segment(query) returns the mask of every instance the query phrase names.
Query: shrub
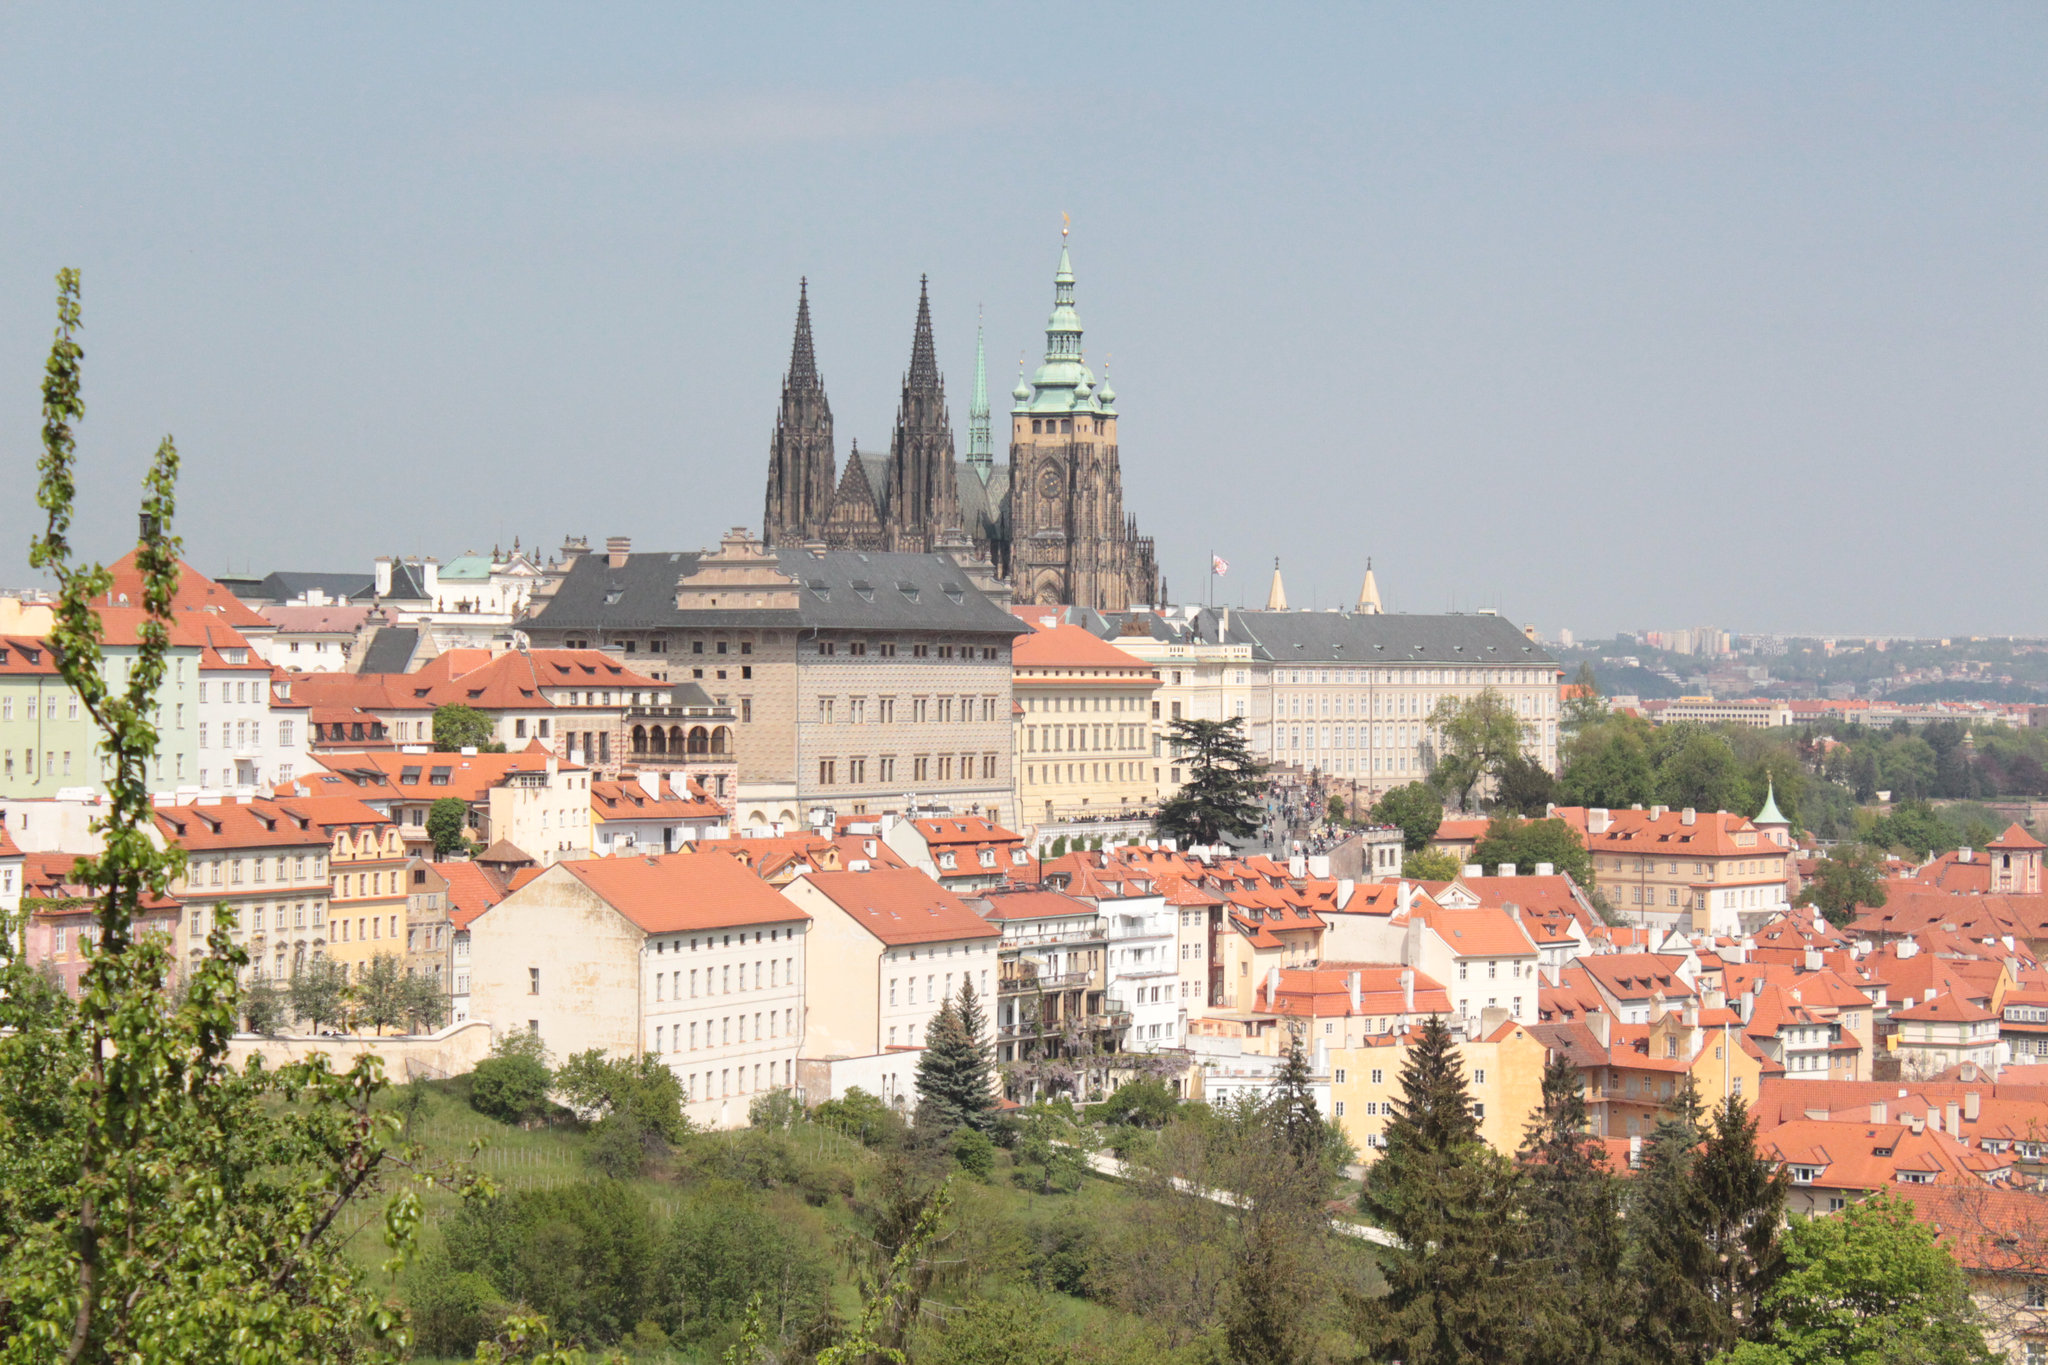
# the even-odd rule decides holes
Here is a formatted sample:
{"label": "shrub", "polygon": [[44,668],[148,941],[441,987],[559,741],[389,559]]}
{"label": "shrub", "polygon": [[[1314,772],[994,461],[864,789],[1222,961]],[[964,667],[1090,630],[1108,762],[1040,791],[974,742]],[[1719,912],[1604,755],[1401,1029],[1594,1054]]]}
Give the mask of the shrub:
{"label": "shrub", "polygon": [[478,1112],[507,1123],[520,1123],[546,1112],[551,1075],[545,1064],[530,1056],[491,1056],[479,1063],[472,1074],[469,1103]]}
{"label": "shrub", "polygon": [[598,1180],[547,1190],[527,1190],[488,1201],[469,1201],[444,1226],[449,1262],[455,1270],[483,1275],[503,1298],[524,1303],[546,1318],[561,1337],[614,1343],[654,1311],[660,1242],[653,1214],[645,1199],[628,1184]]}
{"label": "shrub", "polygon": [[971,1128],[963,1127],[954,1134],[952,1146],[953,1157],[963,1171],[979,1179],[986,1180],[992,1176],[995,1163],[995,1145],[988,1136]]}
{"label": "shrub", "polygon": [[812,1110],[812,1121],[836,1130],[873,1149],[899,1144],[906,1130],[905,1121],[877,1097],[858,1087],[852,1087],[842,1099],[826,1101]]}
{"label": "shrub", "polygon": [[479,1342],[494,1337],[508,1308],[485,1275],[454,1270],[444,1256],[423,1261],[414,1268],[410,1307],[418,1351],[431,1356],[468,1357]]}

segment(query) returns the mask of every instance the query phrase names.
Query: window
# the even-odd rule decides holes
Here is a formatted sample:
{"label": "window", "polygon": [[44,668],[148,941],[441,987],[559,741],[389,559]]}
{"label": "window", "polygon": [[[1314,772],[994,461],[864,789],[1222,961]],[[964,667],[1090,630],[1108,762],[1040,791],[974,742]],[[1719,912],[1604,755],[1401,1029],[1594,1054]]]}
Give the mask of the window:
{"label": "window", "polygon": [[1384,1083],[1384,1073],[1382,1069],[1372,1069],[1370,1073],[1370,1083],[1376,1086]]}
{"label": "window", "polygon": [[537,966],[529,969],[529,994],[537,996],[540,992],[540,970]]}
{"label": "window", "polygon": [[1485,1071],[1482,1067],[1481,1069],[1475,1069],[1472,1074],[1472,1082],[1476,1085],[1485,1085]]}

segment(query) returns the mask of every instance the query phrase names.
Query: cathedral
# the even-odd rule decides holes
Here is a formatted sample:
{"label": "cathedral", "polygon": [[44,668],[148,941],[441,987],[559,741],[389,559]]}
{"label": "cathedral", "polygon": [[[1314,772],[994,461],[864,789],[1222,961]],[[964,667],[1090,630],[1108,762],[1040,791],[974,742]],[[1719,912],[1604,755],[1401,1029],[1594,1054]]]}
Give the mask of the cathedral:
{"label": "cathedral", "polygon": [[1079,605],[1117,611],[1160,600],[1154,545],[1124,510],[1116,435],[1115,395],[1106,377],[1099,384],[1084,362],[1069,253],[1063,240],[1043,362],[1028,383],[1021,376],[1013,396],[1008,463],[995,462],[983,340],[979,335],[965,459],[958,458],[942,378],[936,361],[927,288],[922,282],[911,355],[887,455],[862,453],[854,442],[841,471],[837,466],[832,417],[814,354],[806,283],[801,285],[793,349],[772,439],[763,534],[769,545],[920,553],[968,545],[1010,583],[1016,602]]}

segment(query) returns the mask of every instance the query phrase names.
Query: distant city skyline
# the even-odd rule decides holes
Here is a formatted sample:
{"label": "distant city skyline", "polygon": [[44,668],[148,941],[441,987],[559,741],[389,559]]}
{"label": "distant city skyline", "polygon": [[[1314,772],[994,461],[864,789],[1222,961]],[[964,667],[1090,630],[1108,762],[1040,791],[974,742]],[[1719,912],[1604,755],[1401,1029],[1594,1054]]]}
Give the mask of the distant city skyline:
{"label": "distant city skyline", "polygon": [[[180,12],[15,8],[0,15],[0,168],[12,190],[0,242],[0,442],[29,471],[56,268],[83,269],[87,397],[80,545],[107,560],[129,548],[135,480],[160,434],[174,433],[187,460],[178,525],[202,570],[358,569],[380,554],[439,554],[629,534],[639,548],[699,549],[739,523],[755,528],[798,278],[806,276],[839,445],[885,451],[923,274],[929,274],[936,347],[961,448],[979,313],[996,395],[1043,351],[1048,278],[1068,212],[1090,365],[1115,374],[1124,490],[1178,599],[1200,601],[1212,552],[1233,564],[1216,600],[1258,606],[1277,554],[1295,606],[1350,606],[1370,556],[1390,612],[1494,609],[1545,634],[1601,639],[1648,621],[1737,621],[1754,634],[2048,635],[2048,596],[2017,509],[2040,501],[2048,374],[2048,103],[2048,14],[2037,8],[1809,5],[1676,12],[1591,4],[1526,13],[1121,10],[1053,39],[954,10],[744,12],[546,7]],[[0,582],[25,584],[34,505],[0,508]]]}

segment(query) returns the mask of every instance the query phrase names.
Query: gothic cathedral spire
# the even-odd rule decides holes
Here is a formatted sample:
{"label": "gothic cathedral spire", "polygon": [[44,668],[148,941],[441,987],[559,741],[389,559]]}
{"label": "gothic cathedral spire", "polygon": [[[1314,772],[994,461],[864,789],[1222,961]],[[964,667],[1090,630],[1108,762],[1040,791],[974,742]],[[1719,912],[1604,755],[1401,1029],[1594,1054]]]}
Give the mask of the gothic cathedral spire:
{"label": "gothic cathedral spire", "polygon": [[991,475],[993,462],[991,420],[987,388],[984,330],[978,316],[976,363],[969,422],[968,450],[966,462],[982,484],[986,485]]}
{"label": "gothic cathedral spire", "polygon": [[959,529],[961,522],[953,436],[936,358],[931,325],[927,280],[922,276],[910,367],[906,373],[889,456],[886,498],[894,549],[928,553],[943,531]]}
{"label": "gothic cathedral spire", "polygon": [[808,303],[807,278],[800,282],[800,296],[789,368],[784,377],[775,431],[771,440],[771,459],[764,514],[763,538],[771,546],[796,546],[819,535],[829,512],[836,484],[832,416],[816,363]]}

